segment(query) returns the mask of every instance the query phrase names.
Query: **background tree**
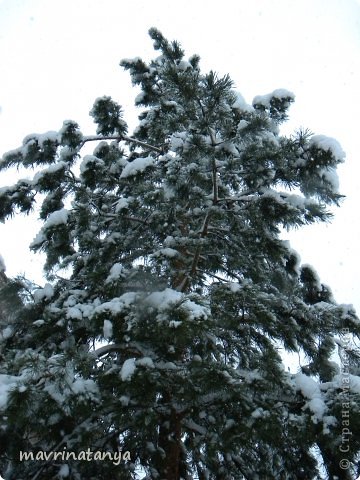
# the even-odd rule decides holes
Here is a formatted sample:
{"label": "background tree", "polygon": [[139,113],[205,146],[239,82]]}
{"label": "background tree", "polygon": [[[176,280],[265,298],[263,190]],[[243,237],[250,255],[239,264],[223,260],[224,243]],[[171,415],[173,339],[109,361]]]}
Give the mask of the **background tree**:
{"label": "background tree", "polygon": [[[329,288],[321,283],[312,267],[300,264],[295,252],[281,237],[281,230],[330,219],[329,206],[339,203],[335,170],[344,155],[337,141],[301,130],[289,138],[281,135],[279,129],[295,96],[284,89],[254,99],[250,107],[234,89],[230,77],[200,72],[198,55],[186,60],[178,42],[169,42],[154,28],[149,33],[161,55],[148,64],[139,58],[121,61],[141,90],[135,104],[144,108],[133,136],[128,136],[121,107],[109,97],[98,98],[90,112],[97,126],[97,135],[84,137],[75,121],[65,121],[60,131],[26,137],[21,147],[3,156],[1,169],[19,165],[37,169],[34,178],[0,190],[1,218],[10,217],[16,209],[29,214],[37,201],[43,225],[30,248],[46,253],[45,271],[50,283],[35,291],[18,314],[4,325],[12,333],[1,337],[1,349],[6,359],[2,371],[11,386],[3,406],[6,447],[1,465],[6,479],[67,477],[73,479],[109,478],[188,479],[319,479],[319,455],[330,478],[351,479],[356,469],[360,440],[352,434],[347,452],[341,452],[343,398],[342,377],[332,355],[346,333],[359,337],[359,322],[352,307],[336,304]],[[131,451],[131,461],[116,467],[112,462],[19,462],[19,451],[60,450]],[[359,376],[350,374],[346,397],[354,433],[358,427]],[[278,348],[302,354],[303,364],[297,375],[285,371]],[[80,153],[89,142],[97,144],[92,155]],[[345,457],[351,467],[343,471],[338,464]]]}

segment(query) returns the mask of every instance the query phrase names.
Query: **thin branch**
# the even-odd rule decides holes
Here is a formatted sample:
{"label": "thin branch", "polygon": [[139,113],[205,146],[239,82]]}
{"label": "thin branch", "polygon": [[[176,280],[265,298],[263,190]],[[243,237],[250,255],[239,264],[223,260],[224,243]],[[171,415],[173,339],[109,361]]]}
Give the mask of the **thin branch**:
{"label": "thin branch", "polygon": [[[216,161],[215,156],[212,161],[212,169],[213,189],[213,204],[216,204],[218,201],[218,187],[217,174]],[[216,140],[214,132],[212,128],[209,128],[210,138],[211,138],[212,146],[216,146]]]}
{"label": "thin branch", "polygon": [[[196,272],[199,260],[200,260],[201,246],[199,244],[194,255],[189,274],[185,276],[179,287],[179,291],[183,292],[185,291],[188,285],[190,278],[194,276]],[[209,222],[210,216],[210,212],[207,212],[203,224],[200,235],[200,238],[204,238],[207,234],[207,230]]]}
{"label": "thin branch", "polygon": [[[179,291],[184,292],[188,285],[189,281],[195,274],[197,270],[198,264],[201,257],[201,245],[199,245],[196,250],[192,263],[189,274],[185,275],[179,287]],[[212,201],[214,206],[218,201],[218,188],[217,175],[216,160],[214,157],[212,166],[213,188],[213,196]],[[203,224],[202,228],[200,232],[200,238],[204,238],[208,233],[208,229],[210,216],[210,212],[207,212]],[[209,132],[211,140],[213,147],[216,143],[214,131],[209,127]],[[201,101],[200,104],[201,107]]]}
{"label": "thin branch", "polygon": [[146,149],[148,149],[160,154],[163,153],[163,150],[159,148],[152,145],[150,145],[142,141],[123,135],[113,135],[105,136],[99,135],[95,135],[93,136],[89,136],[83,137],[81,144],[83,145],[87,142],[95,141],[108,140],[117,140],[121,141],[121,140],[141,146]]}
{"label": "thin branch", "polygon": [[91,355],[96,356],[94,357],[99,358],[112,352],[121,352],[119,351],[125,352],[134,356],[134,357],[138,357],[142,356],[141,352],[137,351],[137,350],[126,347],[120,344],[110,344],[99,348],[91,353]]}
{"label": "thin branch", "polygon": [[231,271],[227,269],[223,266],[224,273],[225,272],[228,276],[230,278],[235,278],[240,283],[244,282],[243,281],[243,278],[242,278]]}
{"label": "thin branch", "polygon": [[207,275],[208,276],[216,279],[222,282],[224,282],[228,283],[228,281],[224,278],[212,273],[209,273],[208,271],[201,269],[198,268],[198,271],[202,273]]}
{"label": "thin branch", "polygon": [[218,201],[218,185],[217,176],[216,161],[214,158],[213,163],[213,168],[212,172],[213,182],[213,204],[215,205]]}
{"label": "thin branch", "polygon": [[[123,219],[147,225],[148,223],[146,219],[138,218],[140,217],[130,216],[122,216]],[[102,215],[110,221],[115,218],[119,218],[119,214],[105,213],[106,214],[102,214]]]}
{"label": "thin branch", "polygon": [[130,216],[124,216],[123,218],[127,220],[132,221],[139,223],[145,224],[146,225],[148,224],[147,220],[142,219],[138,217]]}

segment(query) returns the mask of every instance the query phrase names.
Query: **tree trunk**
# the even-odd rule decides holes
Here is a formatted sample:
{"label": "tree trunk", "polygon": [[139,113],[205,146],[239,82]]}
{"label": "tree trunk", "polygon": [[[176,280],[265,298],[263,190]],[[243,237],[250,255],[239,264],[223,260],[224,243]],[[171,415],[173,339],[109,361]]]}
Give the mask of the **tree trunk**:
{"label": "tree trunk", "polygon": [[[352,480],[352,476],[349,469],[342,469],[340,465],[340,461],[343,457],[338,455],[340,454],[336,454],[330,449],[323,444],[323,442],[317,442],[323,458],[324,464],[328,474],[330,480]],[[346,454],[343,454],[344,458],[346,459]]]}
{"label": "tree trunk", "polygon": [[[160,459],[158,470],[160,474],[160,480],[180,480],[181,448],[181,419],[179,414],[172,409],[169,416],[162,416],[159,432],[158,446],[162,449],[165,454],[165,456]],[[164,403],[168,403],[170,400],[170,395],[166,394],[164,397]]]}

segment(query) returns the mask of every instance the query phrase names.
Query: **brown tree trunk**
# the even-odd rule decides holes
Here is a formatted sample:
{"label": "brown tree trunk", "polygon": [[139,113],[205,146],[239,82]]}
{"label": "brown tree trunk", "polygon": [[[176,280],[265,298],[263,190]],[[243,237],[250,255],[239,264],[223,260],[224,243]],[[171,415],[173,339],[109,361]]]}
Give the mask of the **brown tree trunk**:
{"label": "brown tree trunk", "polygon": [[[168,416],[162,416],[159,432],[158,446],[162,449],[165,455],[160,460],[158,469],[160,476],[160,480],[180,480],[180,467],[182,458],[181,455],[181,417],[173,408]],[[170,395],[166,394],[164,397],[164,403],[168,403],[170,400]]]}

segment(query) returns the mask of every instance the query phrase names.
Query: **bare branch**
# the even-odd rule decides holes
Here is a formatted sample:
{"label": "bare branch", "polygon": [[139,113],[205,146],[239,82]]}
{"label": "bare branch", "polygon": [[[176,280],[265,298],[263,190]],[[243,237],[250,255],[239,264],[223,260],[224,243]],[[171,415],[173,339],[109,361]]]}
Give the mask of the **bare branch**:
{"label": "bare branch", "polygon": [[131,348],[127,346],[124,346],[120,344],[110,344],[99,348],[91,353],[91,354],[97,358],[99,358],[112,352],[125,352],[130,355],[134,357],[140,357],[143,355],[139,351]]}

